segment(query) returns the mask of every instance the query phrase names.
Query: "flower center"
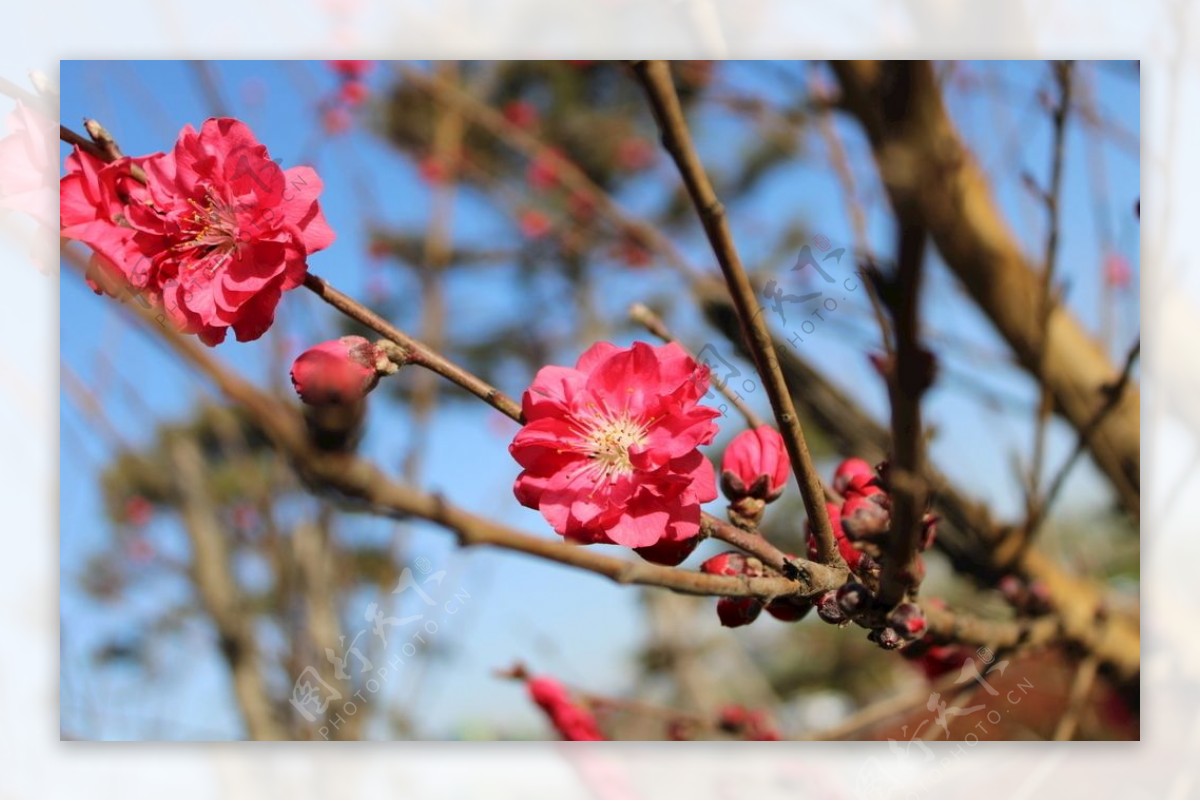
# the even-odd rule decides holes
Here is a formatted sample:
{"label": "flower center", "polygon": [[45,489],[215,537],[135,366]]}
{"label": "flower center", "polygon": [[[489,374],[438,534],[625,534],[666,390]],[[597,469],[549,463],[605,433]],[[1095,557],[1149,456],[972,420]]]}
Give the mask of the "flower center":
{"label": "flower center", "polygon": [[599,417],[595,419],[590,429],[584,437],[583,448],[599,469],[601,477],[606,478],[618,475],[629,475],[633,470],[629,452],[631,447],[644,444],[647,438],[647,434],[644,424],[625,413],[618,417]]}
{"label": "flower center", "polygon": [[193,209],[192,214],[184,219],[183,233],[192,237],[174,247],[179,250],[191,252],[191,265],[192,269],[204,267],[210,276],[231,259],[238,246],[239,228],[235,206],[215,196],[211,189],[207,191],[204,205],[189,197],[189,202]]}

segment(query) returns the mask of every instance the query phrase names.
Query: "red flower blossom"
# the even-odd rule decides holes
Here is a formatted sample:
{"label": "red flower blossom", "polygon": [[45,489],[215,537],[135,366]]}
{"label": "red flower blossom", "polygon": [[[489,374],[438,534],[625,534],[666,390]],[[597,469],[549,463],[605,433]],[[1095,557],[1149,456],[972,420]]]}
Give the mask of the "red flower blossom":
{"label": "red flower blossom", "polygon": [[565,162],[563,155],[558,150],[546,150],[539,153],[529,165],[526,172],[526,179],[533,188],[541,190],[549,189],[556,185],[560,177],[560,172]]}
{"label": "red flower blossom", "polygon": [[344,83],[341,88],[339,95],[340,99],[346,104],[350,106],[356,106],[360,104],[368,97],[369,91],[365,84],[356,80],[352,80]]}
{"label": "red flower blossom", "polygon": [[379,356],[378,349],[365,338],[358,336],[346,336],[339,339],[323,342],[305,351],[293,363],[291,373],[293,386],[303,402],[310,405],[345,404],[361,400],[377,383],[379,375],[376,366]]}
{"label": "red flower blossom", "polygon": [[503,108],[503,115],[509,122],[518,127],[526,129],[530,128],[537,124],[539,117],[538,109],[532,102],[521,100],[514,100],[507,103]]}
{"label": "red flower blossom", "polygon": [[145,169],[151,160],[163,157],[122,158],[107,164],[77,148],[66,160],[67,173],[60,181],[60,236],[86,243],[94,252],[90,264],[88,283],[98,294],[104,289],[115,293],[127,284],[147,296],[152,303],[160,298],[161,292],[152,281],[150,261],[147,255],[141,252],[135,240],[136,232],[127,222],[127,205],[151,203],[148,188],[132,176],[133,168]]}
{"label": "red flower blossom", "polygon": [[620,141],[616,150],[616,160],[618,167],[624,170],[636,172],[645,169],[653,163],[656,153],[654,146],[647,141],[637,137],[628,137]]}
{"label": "red flower blossom", "polygon": [[432,155],[428,155],[420,159],[418,166],[418,171],[423,181],[436,186],[446,180],[448,171],[443,161],[436,156]]}
{"label": "red flower blossom", "polygon": [[126,501],[124,512],[124,520],[132,526],[140,528],[148,524],[153,516],[154,509],[151,503],[145,498],[141,496],[132,496]]}
{"label": "red flower blossom", "polygon": [[[189,125],[183,129],[172,153],[119,161],[106,165],[78,150],[67,160],[68,173],[60,183],[63,235],[90,244],[101,258],[101,266],[159,304],[180,331],[197,334],[209,346],[221,342],[232,327],[239,342],[257,339],[269,328],[282,293],[301,285],[307,272],[307,255],[328,246],[334,238],[316,200],[323,184],[311,167],[280,169],[244,123],[228,118],[206,120],[199,133]],[[131,165],[138,165],[146,175],[145,186],[131,176]]]}
{"label": "red flower blossom", "polygon": [[779,497],[786,485],[790,469],[790,463],[783,439],[776,429],[767,424],[757,428],[741,432],[731,441],[722,458],[722,486],[730,500],[747,495],[768,501]]}
{"label": "red flower blossom", "polygon": [[1132,271],[1128,260],[1122,254],[1111,252],[1104,257],[1104,281],[1110,287],[1121,289],[1127,288],[1131,283]]}
{"label": "red flower blossom", "polygon": [[550,232],[552,225],[550,218],[545,214],[535,209],[530,209],[521,213],[518,224],[522,235],[529,239],[539,239],[545,236]]}
{"label": "red flower blossom", "polygon": [[524,469],[513,486],[517,499],[525,506],[538,509],[560,535],[581,543],[614,543],[640,549],[663,541],[682,542],[699,533],[700,505],[717,497],[712,464],[697,450],[715,437],[718,411],[697,404],[708,388],[708,372],[674,343],[655,347],[639,341],[626,349],[601,341],[582,354],[574,368],[550,366],[541,369],[521,402],[526,423],[509,448]]}
{"label": "red flower blossom", "polygon": [[751,710],[739,705],[731,704],[723,707],[720,711],[718,718],[718,727],[745,740],[774,741],[781,739],[779,733],[771,724],[765,712],[761,710]]}
{"label": "red flower blossom", "polygon": [[374,67],[374,62],[370,60],[330,60],[328,63],[332,70],[341,78],[347,80],[355,80],[360,79]]}
{"label": "red flower blossom", "polygon": [[558,682],[550,678],[541,677],[528,680],[527,688],[532,699],[546,713],[554,727],[566,741],[601,741],[605,739],[590,712],[572,701],[566,689]]}
{"label": "red flower blossom", "polygon": [[336,136],[346,132],[352,127],[353,118],[348,110],[342,106],[330,106],[323,111],[321,117],[322,128],[331,136]]}

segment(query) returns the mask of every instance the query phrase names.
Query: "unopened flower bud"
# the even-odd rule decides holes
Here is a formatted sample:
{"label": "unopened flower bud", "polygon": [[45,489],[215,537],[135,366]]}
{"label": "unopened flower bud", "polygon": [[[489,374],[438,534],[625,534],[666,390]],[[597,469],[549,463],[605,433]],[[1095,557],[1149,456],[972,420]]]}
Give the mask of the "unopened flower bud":
{"label": "unopened flower bud", "polygon": [[855,582],[848,582],[836,591],[836,599],[843,613],[847,616],[852,617],[866,610],[872,598],[870,591],[862,584]]}
{"label": "unopened flower bud", "polygon": [[767,605],[766,610],[770,615],[783,622],[796,622],[805,617],[813,608],[813,603],[809,600],[797,597],[789,597],[776,599]]}
{"label": "unopened flower bud", "polygon": [[757,619],[763,608],[763,603],[760,599],[745,597],[723,597],[717,600],[717,612],[721,625],[732,628],[747,625]]}
{"label": "unopened flower bud", "polygon": [[823,621],[832,624],[840,624],[846,621],[846,616],[839,604],[836,591],[831,590],[822,594],[816,601],[816,607],[818,615]]}
{"label": "unopened flower bud", "polygon": [[934,514],[926,513],[923,517],[921,522],[922,528],[922,538],[920,548],[922,551],[927,550],[933,545],[936,539],[937,531],[937,527],[940,517]]}
{"label": "unopened flower bud", "polygon": [[375,386],[378,380],[377,364],[379,357],[378,349],[365,338],[357,336],[347,336],[339,339],[323,342],[305,351],[293,363],[291,373],[293,386],[303,402],[313,406],[352,404],[362,400]]}
{"label": "unopened flower bud", "polygon": [[707,560],[701,565],[701,571],[708,574],[730,576],[745,575],[755,577],[762,575],[762,564],[760,560],[737,551],[726,551]]}
{"label": "unopened flower bud", "polygon": [[849,495],[841,508],[842,524],[846,536],[853,541],[872,540],[877,539],[890,530],[890,512],[871,497],[857,494]]}
{"label": "unopened flower bud", "polygon": [[904,639],[897,630],[889,626],[882,628],[872,630],[868,636],[868,639],[877,644],[882,648],[886,650],[894,650],[900,647],[904,643]]}
{"label": "unopened flower bud", "polygon": [[765,425],[739,434],[730,442],[722,458],[722,490],[732,503],[746,497],[769,502],[779,497],[787,483],[790,465],[782,436],[773,427]]}
{"label": "unopened flower bud", "polygon": [[889,617],[890,627],[894,629],[906,639],[914,639],[923,635],[927,628],[927,622],[923,613],[916,604],[905,602],[896,607]]}
{"label": "unopened flower bud", "polygon": [[838,493],[844,495],[852,478],[859,476],[865,476],[868,480],[874,477],[874,471],[866,461],[860,458],[852,457],[841,462],[837,467],[834,474],[832,485],[834,490]]}

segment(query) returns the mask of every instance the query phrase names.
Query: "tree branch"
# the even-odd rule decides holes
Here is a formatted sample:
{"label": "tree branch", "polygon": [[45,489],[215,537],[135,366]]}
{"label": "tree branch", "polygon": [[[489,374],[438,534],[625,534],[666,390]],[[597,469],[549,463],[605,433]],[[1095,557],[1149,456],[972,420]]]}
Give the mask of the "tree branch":
{"label": "tree branch", "polygon": [[822,485],[814,467],[790,393],[779,367],[778,358],[760,307],[756,303],[753,289],[734,246],[723,208],[696,153],[666,62],[658,61],[634,62],[634,69],[647,95],[660,130],[663,145],[676,163],[724,275],[756,367],[763,380],[778,425],[783,436],[818,548],[818,558],[825,565],[842,565],[843,561],[837,549],[830,521],[825,509]]}
{"label": "tree branch", "polygon": [[922,227],[901,219],[897,263],[897,281],[891,307],[895,328],[896,355],[888,379],[891,413],[893,451],[888,470],[889,489],[892,501],[891,528],[881,578],[879,600],[883,609],[891,609],[915,589],[916,563],[922,536],[921,523],[926,503],[924,452],[920,402],[932,378],[932,359],[918,341],[918,313],[926,234]]}

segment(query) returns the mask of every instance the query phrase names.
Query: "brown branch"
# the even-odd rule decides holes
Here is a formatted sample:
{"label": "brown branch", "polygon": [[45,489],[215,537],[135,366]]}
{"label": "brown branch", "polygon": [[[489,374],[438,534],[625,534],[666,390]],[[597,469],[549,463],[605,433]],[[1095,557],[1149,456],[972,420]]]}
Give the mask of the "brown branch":
{"label": "brown branch", "polygon": [[756,557],[769,567],[785,575],[791,575],[797,570],[796,561],[772,544],[759,531],[748,531],[706,513],[702,518],[701,527],[703,532],[714,539],[720,540],[736,547]]}
{"label": "brown branch", "polygon": [[[461,546],[488,545],[522,552],[605,576],[618,583],[659,587],[687,594],[770,599],[793,595],[806,596],[832,589],[843,584],[846,571],[796,559],[798,580],[779,577],[751,578],[713,575],[615,558],[574,544],[529,535],[458,508],[439,497],[394,482],[371,463],[349,454],[324,453],[310,447],[302,419],[294,408],[279,401],[227,370],[210,352],[179,332],[156,324],[154,313],[133,303],[125,307],[164,338],[169,348],[217,385],[232,401],[241,404],[268,436],[293,460],[299,474],[316,487],[331,489],[376,513],[398,519],[417,517],[437,523],[457,534]],[[457,377],[475,378],[451,364]]]}
{"label": "brown branch", "polygon": [[407,363],[419,365],[440,375],[456,384],[518,422],[523,418],[520,405],[501,391],[449,361],[417,340],[409,336],[357,301],[338,290],[316,275],[310,273],[305,276],[304,286],[330,305],[399,346],[400,352],[396,357]]}
{"label": "brown branch", "polygon": [[1089,655],[1079,664],[1069,694],[1067,708],[1057,725],[1053,735],[1054,741],[1068,741],[1074,739],[1082,712],[1093,687],[1097,675],[1098,661],[1093,655]]}
{"label": "brown branch", "polygon": [[[1077,429],[1085,425],[1097,408],[1098,391],[1118,374],[1100,346],[1065,308],[1056,307],[1045,338],[1036,313],[1042,296],[1038,271],[1030,264],[999,211],[984,173],[963,143],[944,106],[931,65],[925,62],[832,62],[842,87],[845,104],[864,127],[893,207],[906,207],[923,222],[943,259],[1012,348],[1020,364],[1031,373],[1037,369],[1042,342],[1046,341],[1045,377],[1057,410]],[[1136,518],[1140,513],[1140,393],[1131,382],[1088,442],[1089,451],[1118,493],[1125,509]]]}
{"label": "brown branch", "polygon": [[778,358],[760,307],[756,304],[754,291],[734,246],[726,216],[695,150],[666,62],[658,61],[634,62],[634,69],[647,95],[660,130],[663,144],[677,166],[723,272],[756,367],[763,380],[777,422],[784,439],[818,548],[818,558],[825,565],[842,565],[826,510],[822,485],[814,467],[790,393],[779,367]]}
{"label": "brown branch", "polygon": [[891,609],[917,588],[913,585],[922,534],[921,522],[926,506],[924,451],[920,402],[932,379],[932,359],[918,341],[920,285],[923,266],[926,234],[923,228],[902,219],[900,226],[897,266],[897,281],[891,306],[895,327],[896,356],[890,371],[888,386],[890,399],[893,453],[889,465],[888,476],[892,501],[891,528],[881,578],[879,600],[883,609]]}

